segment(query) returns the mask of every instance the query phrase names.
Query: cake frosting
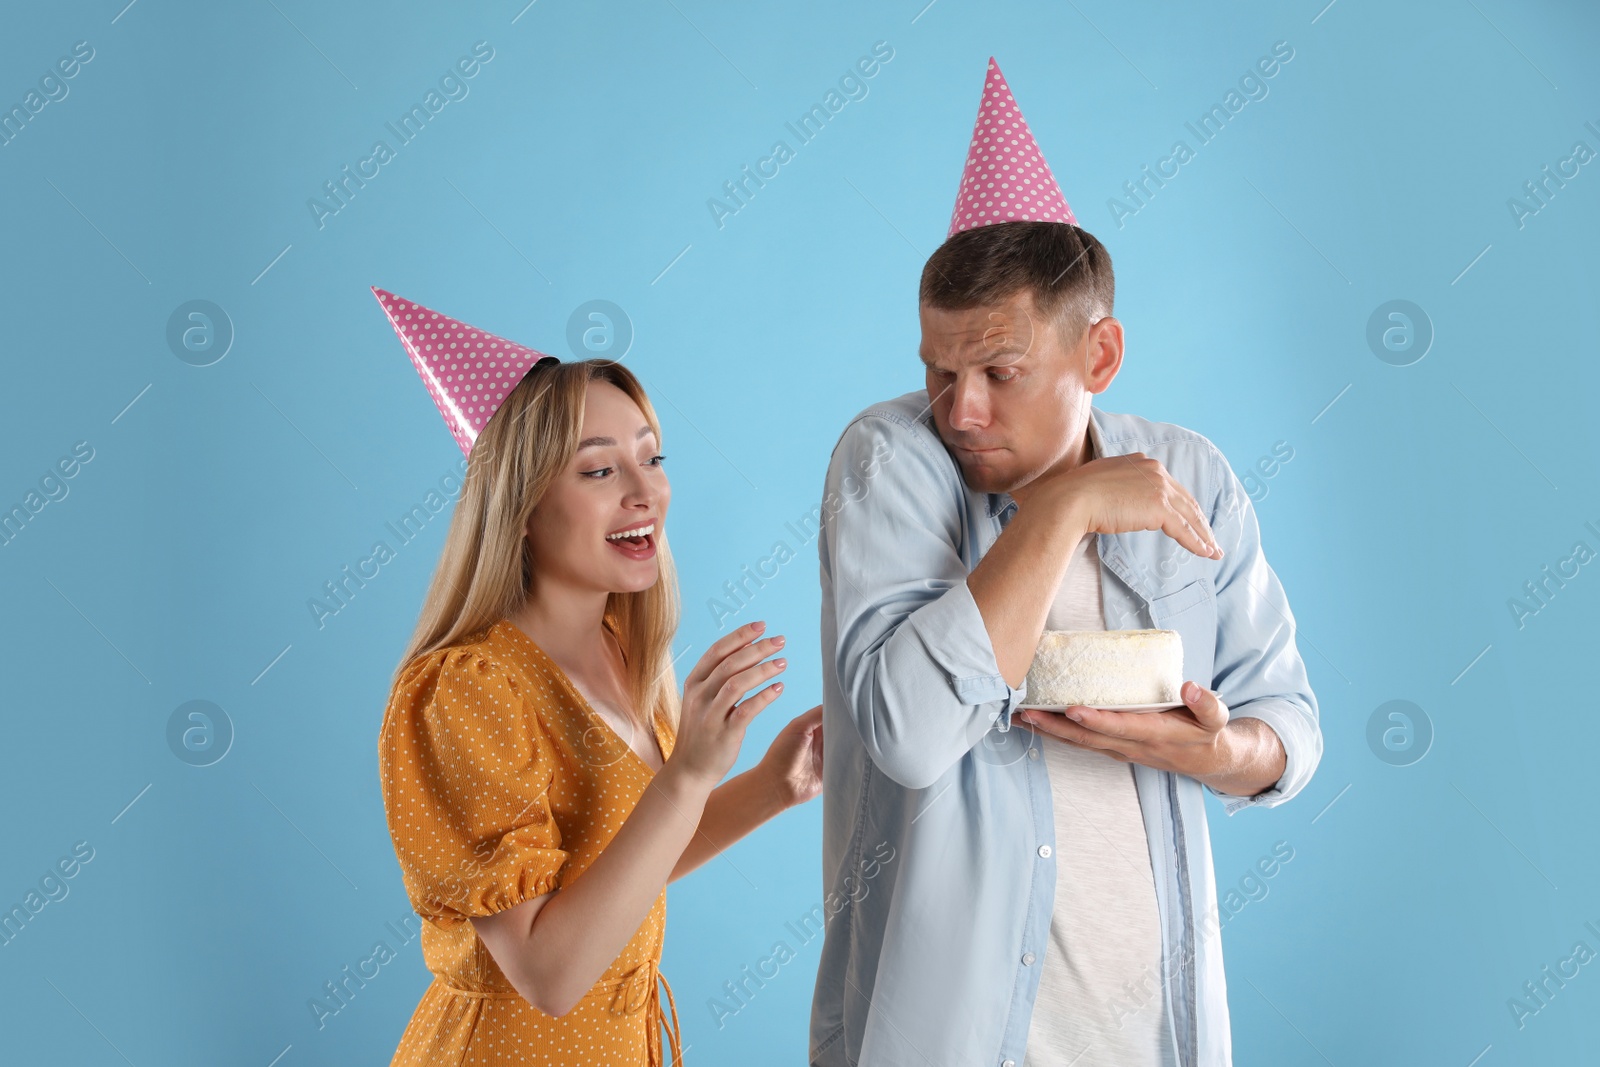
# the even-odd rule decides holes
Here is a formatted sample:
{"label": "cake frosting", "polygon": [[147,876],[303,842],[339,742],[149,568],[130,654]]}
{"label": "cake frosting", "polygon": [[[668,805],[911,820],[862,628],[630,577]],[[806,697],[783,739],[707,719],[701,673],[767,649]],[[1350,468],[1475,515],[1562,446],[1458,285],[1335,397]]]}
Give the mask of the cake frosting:
{"label": "cake frosting", "polygon": [[1081,705],[1094,706],[1181,703],[1183,661],[1181,635],[1171,630],[1141,629],[1133,630],[1044,630],[1026,677],[1025,705]]}

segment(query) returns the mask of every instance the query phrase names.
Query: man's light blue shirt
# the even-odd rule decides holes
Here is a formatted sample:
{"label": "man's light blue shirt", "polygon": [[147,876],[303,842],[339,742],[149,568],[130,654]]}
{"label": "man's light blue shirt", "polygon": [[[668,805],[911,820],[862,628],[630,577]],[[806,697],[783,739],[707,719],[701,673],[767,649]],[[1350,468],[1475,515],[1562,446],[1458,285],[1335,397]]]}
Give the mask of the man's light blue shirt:
{"label": "man's light blue shirt", "polygon": [[[827,471],[820,538],[824,688],[824,884],[830,903],[811,1016],[809,1061],[816,1067],[1015,1067],[1022,1062],[1052,915],[1057,862],[1052,797],[1039,738],[1009,721],[1027,689],[1006,683],[966,579],[1016,511],[1010,494],[972,491],[935,429],[924,389],[859,412],[840,435]],[[1264,719],[1282,741],[1288,760],[1278,783],[1254,797],[1220,796],[1225,812],[1282,803],[1305,788],[1323,752],[1318,707],[1294,639],[1295,626],[1282,586],[1264,557],[1252,502],[1218,449],[1191,429],[1091,407],[1089,431],[1099,457],[1139,452],[1156,459],[1195,496],[1225,554],[1218,562],[1193,555],[1160,530],[1096,535],[1107,629],[1176,629],[1183,639],[1184,676],[1218,692],[1232,716]],[[1181,1067],[1229,1067],[1231,1050],[1217,900],[1202,784],[1192,777],[1133,764],[1160,914],[1167,1023]],[[1071,1004],[1038,1008],[1070,1013]]]}

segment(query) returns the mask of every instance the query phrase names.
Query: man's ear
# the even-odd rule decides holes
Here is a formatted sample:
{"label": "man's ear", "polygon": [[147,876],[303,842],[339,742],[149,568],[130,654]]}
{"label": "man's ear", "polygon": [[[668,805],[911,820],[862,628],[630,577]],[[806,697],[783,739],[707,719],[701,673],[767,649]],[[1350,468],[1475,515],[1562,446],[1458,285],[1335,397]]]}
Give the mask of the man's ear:
{"label": "man's ear", "polygon": [[1085,389],[1092,394],[1102,394],[1110,386],[1120,369],[1124,352],[1124,340],[1122,323],[1108,314],[1087,327],[1084,342],[1085,376]]}

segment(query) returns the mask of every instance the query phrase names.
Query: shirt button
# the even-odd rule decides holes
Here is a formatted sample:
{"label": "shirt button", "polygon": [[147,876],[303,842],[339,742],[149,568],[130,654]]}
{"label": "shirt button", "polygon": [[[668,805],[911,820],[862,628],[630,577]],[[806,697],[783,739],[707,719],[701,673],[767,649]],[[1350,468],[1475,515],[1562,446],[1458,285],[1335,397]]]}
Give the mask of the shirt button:
{"label": "shirt button", "polygon": [[1015,1067],[1015,1061],[1011,1059],[1003,1060],[1001,1067]]}
{"label": "shirt button", "polygon": [[1028,751],[1028,758],[1031,759],[1036,760],[1040,758],[1040,749],[1037,747],[1030,747]]}
{"label": "shirt button", "polygon": [[1047,844],[1039,846],[1038,851],[1040,857],[1047,858],[1053,853],[1050,845]]}
{"label": "shirt button", "polygon": [[1024,965],[1030,966],[1035,962],[1036,958],[1035,954],[1031,952],[1027,952],[1022,957],[1022,961]]}

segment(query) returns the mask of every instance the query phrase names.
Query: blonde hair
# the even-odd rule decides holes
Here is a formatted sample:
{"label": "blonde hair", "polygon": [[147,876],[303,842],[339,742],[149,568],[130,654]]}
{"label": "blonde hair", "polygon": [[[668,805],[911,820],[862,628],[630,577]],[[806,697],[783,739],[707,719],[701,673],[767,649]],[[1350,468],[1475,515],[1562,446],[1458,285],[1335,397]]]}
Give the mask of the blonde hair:
{"label": "blonde hair", "polygon": [[[531,369],[491,417],[471,449],[459,499],[415,629],[394,676],[395,683],[415,658],[457,644],[501,621],[521,605],[529,591],[537,565],[525,532],[532,512],[576,454],[589,383],[606,381],[624,391],[637,405],[660,443],[661,431],[656,413],[637,377],[614,360],[592,360],[540,364]],[[675,732],[680,708],[670,647],[680,616],[677,576],[664,531],[659,523],[655,535],[659,577],[647,590],[609,595],[604,613],[614,627],[625,658],[626,686],[641,726],[648,730],[653,709],[660,708]]]}

